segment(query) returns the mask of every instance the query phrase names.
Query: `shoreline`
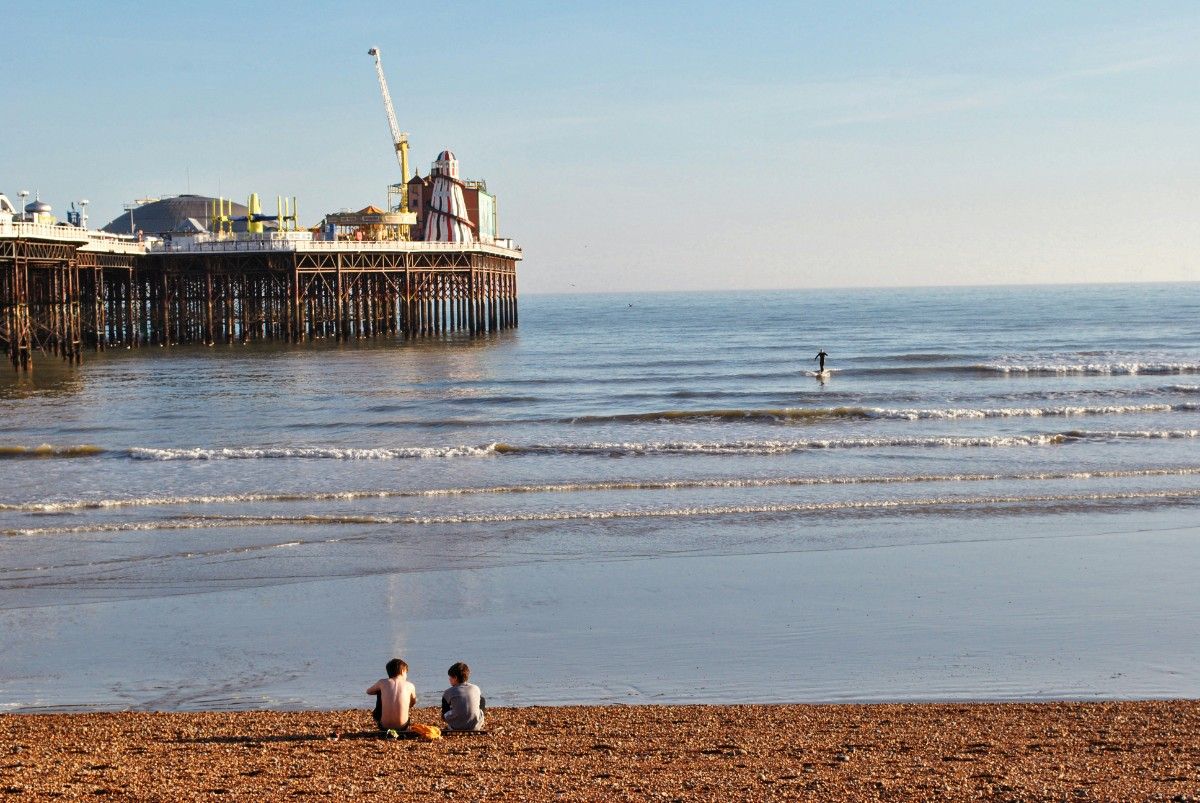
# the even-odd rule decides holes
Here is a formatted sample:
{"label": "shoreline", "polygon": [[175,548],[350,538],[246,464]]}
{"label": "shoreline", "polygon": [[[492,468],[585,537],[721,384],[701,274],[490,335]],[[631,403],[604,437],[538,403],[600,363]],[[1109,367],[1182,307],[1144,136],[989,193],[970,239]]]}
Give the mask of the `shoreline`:
{"label": "shoreline", "polygon": [[[313,795],[341,799],[431,794],[441,799],[594,800],[598,799],[739,800],[798,799],[920,800],[925,799],[1047,800],[1200,800],[1200,700],[1148,700],[1140,701],[1074,702],[585,706],[499,708],[488,712],[487,734],[452,736],[434,743],[378,738],[367,710],[0,714],[0,791],[15,797],[82,796],[191,799],[219,795],[274,799]],[[420,708],[413,721],[434,724],[439,719],[435,708]]]}

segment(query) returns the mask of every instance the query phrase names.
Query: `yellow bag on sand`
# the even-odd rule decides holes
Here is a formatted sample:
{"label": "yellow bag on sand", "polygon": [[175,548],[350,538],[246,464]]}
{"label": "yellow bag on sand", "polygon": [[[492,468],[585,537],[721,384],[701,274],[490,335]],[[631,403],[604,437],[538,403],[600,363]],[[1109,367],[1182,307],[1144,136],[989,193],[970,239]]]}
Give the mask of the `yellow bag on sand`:
{"label": "yellow bag on sand", "polygon": [[422,724],[413,724],[409,726],[408,730],[416,734],[421,740],[432,741],[442,739],[441,730],[437,726]]}

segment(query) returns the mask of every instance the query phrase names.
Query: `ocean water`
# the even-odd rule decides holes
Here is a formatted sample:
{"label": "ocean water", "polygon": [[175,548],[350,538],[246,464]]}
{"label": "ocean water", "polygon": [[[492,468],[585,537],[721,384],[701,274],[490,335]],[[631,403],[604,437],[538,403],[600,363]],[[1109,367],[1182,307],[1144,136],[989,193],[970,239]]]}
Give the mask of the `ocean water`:
{"label": "ocean water", "polygon": [[[0,371],[0,709],[335,707],[355,705],[393,653],[406,657],[427,703],[435,701],[450,662],[468,660],[493,704],[1156,697],[1200,694],[1200,284],[523,297],[520,329],[486,338],[155,349],[90,354],[79,368],[43,356],[30,376]],[[829,352],[828,377],[814,375],[819,349]]]}

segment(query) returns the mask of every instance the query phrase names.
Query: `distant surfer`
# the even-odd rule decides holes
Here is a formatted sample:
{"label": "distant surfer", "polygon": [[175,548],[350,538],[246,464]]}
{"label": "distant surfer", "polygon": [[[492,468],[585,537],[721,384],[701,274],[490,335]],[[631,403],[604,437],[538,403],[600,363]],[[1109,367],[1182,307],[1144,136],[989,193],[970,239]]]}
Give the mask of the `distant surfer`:
{"label": "distant surfer", "polygon": [[822,350],[814,357],[815,360],[819,360],[819,369],[818,373],[821,374],[825,373],[825,358],[828,356],[827,353]]}

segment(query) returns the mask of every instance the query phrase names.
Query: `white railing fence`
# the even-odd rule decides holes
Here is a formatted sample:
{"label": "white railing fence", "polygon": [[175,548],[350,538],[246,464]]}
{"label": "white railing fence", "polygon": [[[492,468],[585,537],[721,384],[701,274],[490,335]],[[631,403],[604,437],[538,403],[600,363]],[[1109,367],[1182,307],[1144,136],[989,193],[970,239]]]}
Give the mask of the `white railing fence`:
{"label": "white railing fence", "polygon": [[413,253],[468,252],[483,253],[521,260],[523,253],[519,246],[507,247],[491,243],[474,242],[469,243],[411,241],[333,241],[313,240],[309,232],[277,232],[261,236],[245,235],[222,239],[207,235],[171,240],[156,240],[140,241],[130,236],[81,229],[71,226],[9,221],[0,221],[0,237],[7,238],[51,240],[81,244],[81,250],[92,252],[130,254],[156,254],[268,252],[409,252]]}

